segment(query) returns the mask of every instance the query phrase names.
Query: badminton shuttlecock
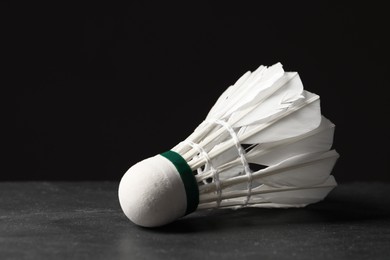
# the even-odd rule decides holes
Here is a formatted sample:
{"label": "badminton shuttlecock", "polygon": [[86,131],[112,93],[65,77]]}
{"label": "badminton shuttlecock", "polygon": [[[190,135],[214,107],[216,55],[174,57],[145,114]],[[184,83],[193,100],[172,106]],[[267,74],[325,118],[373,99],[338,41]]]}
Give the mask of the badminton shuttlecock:
{"label": "badminton shuttlecock", "polygon": [[211,109],[205,120],[200,124],[188,138],[168,151],[137,163],[124,174],[119,185],[119,202],[126,216],[137,225],[148,227],[165,225],[196,210],[218,208],[267,207],[301,207],[323,200],[337,184],[334,178],[330,174],[339,155],[332,149],[334,129],[334,125],[321,114],[319,96],[305,90],[297,72],[285,72],[281,63],[269,67],[261,66],[252,73],[248,71],[223,93]]}

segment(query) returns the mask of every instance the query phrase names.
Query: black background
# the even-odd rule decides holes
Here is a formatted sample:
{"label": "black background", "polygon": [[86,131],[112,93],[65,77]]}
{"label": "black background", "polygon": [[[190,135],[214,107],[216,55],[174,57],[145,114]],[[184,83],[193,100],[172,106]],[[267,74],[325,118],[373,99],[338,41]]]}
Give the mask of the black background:
{"label": "black background", "polygon": [[389,138],[388,91],[389,60],[387,35],[389,30],[386,8],[375,4],[332,4],[326,1],[273,1],[233,4],[224,1],[204,3],[194,1],[190,4],[141,1],[121,5],[93,3],[89,5],[66,4],[53,1],[49,4],[8,4],[5,9],[2,38],[3,44],[3,93],[6,115],[3,121],[3,129],[9,130],[4,136],[6,153],[0,180],[118,180],[131,165],[145,158],[167,150],[188,136],[203,119],[220,94],[248,70],[254,71],[261,64],[269,66],[280,61],[286,71],[298,71],[306,89],[321,96],[322,113],[336,124],[334,146],[341,155],[333,173],[339,182],[362,181],[390,181],[388,157]]}

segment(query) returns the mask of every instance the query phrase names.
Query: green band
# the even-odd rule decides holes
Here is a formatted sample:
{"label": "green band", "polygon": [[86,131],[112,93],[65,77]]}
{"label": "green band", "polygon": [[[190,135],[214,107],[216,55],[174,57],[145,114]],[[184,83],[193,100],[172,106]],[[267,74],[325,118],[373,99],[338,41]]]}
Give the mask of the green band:
{"label": "green band", "polygon": [[161,155],[166,158],[173,163],[179,173],[180,176],[184,185],[187,198],[187,207],[185,215],[186,215],[196,210],[199,203],[199,191],[197,183],[194,175],[190,167],[185,160],[181,155],[175,152],[170,150],[163,153]]}

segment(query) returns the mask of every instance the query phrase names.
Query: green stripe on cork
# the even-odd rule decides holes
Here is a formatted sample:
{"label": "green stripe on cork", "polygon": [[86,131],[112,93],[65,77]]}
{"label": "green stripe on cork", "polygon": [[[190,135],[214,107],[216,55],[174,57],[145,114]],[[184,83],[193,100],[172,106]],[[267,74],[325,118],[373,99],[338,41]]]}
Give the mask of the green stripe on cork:
{"label": "green stripe on cork", "polygon": [[179,154],[170,150],[160,154],[166,158],[173,163],[179,173],[184,185],[187,198],[187,207],[185,215],[192,213],[196,210],[199,203],[199,191],[197,183],[194,175],[192,170],[183,157]]}

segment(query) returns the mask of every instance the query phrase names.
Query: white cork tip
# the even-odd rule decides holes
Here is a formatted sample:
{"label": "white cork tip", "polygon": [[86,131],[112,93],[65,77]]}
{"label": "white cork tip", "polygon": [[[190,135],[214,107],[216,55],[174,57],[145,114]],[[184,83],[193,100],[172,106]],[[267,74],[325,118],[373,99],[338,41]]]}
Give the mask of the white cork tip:
{"label": "white cork tip", "polygon": [[174,165],[167,159],[161,155],[157,155],[139,162],[133,166],[125,173],[120,182],[118,192],[119,199],[121,207],[127,217],[134,223],[140,226],[147,227],[155,227],[168,224],[185,215],[187,204],[185,188],[180,176]]}

